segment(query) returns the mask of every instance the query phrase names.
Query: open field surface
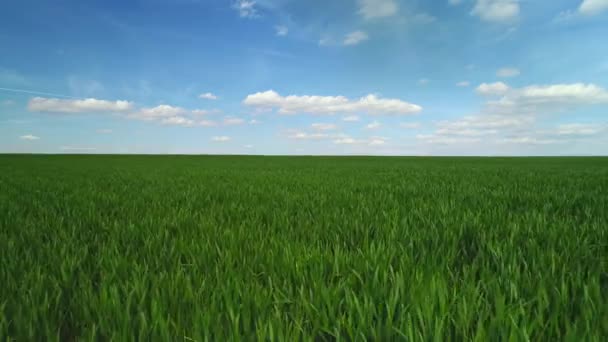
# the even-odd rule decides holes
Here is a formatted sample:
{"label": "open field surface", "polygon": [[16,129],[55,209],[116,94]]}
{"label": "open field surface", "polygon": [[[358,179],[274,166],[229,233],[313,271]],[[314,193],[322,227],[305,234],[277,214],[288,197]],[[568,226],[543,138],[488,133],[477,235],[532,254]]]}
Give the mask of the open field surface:
{"label": "open field surface", "polygon": [[172,156],[40,156],[0,155],[0,340],[163,340],[227,341],[239,336],[241,340],[464,340],[605,340],[608,336],[608,158],[440,158]]}

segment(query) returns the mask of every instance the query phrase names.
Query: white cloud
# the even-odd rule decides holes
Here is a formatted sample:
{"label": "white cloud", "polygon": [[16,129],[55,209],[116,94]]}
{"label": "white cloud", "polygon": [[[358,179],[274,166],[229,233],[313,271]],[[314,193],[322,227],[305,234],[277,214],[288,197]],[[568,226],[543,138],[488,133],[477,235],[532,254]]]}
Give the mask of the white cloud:
{"label": "white cloud", "polygon": [[430,134],[420,134],[415,137],[422,142],[429,144],[471,144],[479,142],[490,137],[494,139],[503,135],[503,134],[520,130],[530,125],[534,122],[533,118],[525,117],[506,117],[498,115],[480,115],[476,116],[468,116],[455,120],[444,120],[435,123],[436,129]]}
{"label": "white cloud", "polygon": [[100,134],[109,134],[113,133],[113,130],[111,129],[98,129],[96,132]]}
{"label": "white cloud", "polygon": [[207,93],[203,93],[198,96],[200,99],[217,100],[218,98],[218,96],[212,93],[208,92]]}
{"label": "white cloud", "polygon": [[261,123],[260,122],[260,121],[256,119],[251,119],[250,121],[249,119],[249,124],[253,125]]}
{"label": "white cloud", "polygon": [[470,14],[480,17],[483,21],[498,22],[508,22],[518,17],[520,9],[518,0],[476,0],[476,4]]}
{"label": "white cloud", "polygon": [[368,95],[357,100],[352,100],[342,96],[305,96],[291,95],[284,97],[272,90],[256,93],[247,96],[243,102],[246,105],[260,109],[270,109],[277,108],[279,114],[292,114],[301,113],[324,114],[361,112],[366,112],[372,114],[413,114],[421,111],[422,107],[396,99],[384,99],[372,94]]}
{"label": "white cloud", "polygon": [[22,140],[38,140],[41,139],[37,136],[36,136],[30,134],[26,134],[28,135],[23,135],[19,137]]}
{"label": "white cloud", "polygon": [[403,128],[410,129],[416,129],[421,127],[421,124],[416,122],[412,123],[401,122],[399,126]]}
{"label": "white cloud", "polygon": [[217,123],[214,121],[207,120],[203,120],[198,122],[198,125],[205,127],[213,127],[217,126]]}
{"label": "white cloud", "polygon": [[186,113],[187,111],[180,107],[176,107],[168,105],[163,104],[155,107],[147,108],[142,108],[135,112],[128,115],[128,117],[136,119],[145,120],[156,120],[164,118],[176,117]]}
{"label": "white cloud", "polygon": [[280,26],[275,26],[276,34],[278,36],[286,36],[288,33],[288,27],[283,25],[278,25]]}
{"label": "white cloud", "polygon": [[519,116],[518,117],[495,115],[479,115],[477,116],[466,116],[457,120],[445,120],[437,122],[436,125],[438,129],[443,130],[444,134],[451,132],[455,132],[460,130],[464,131],[475,130],[490,130],[519,127],[524,127],[533,123],[533,118]]}
{"label": "white cloud", "polygon": [[461,87],[468,87],[470,86],[470,82],[468,81],[461,81],[456,84],[456,86]]}
{"label": "white cloud", "polygon": [[321,46],[327,46],[332,44],[333,43],[333,39],[330,37],[324,37],[320,38],[318,43],[320,47]]}
{"label": "white cloud", "polygon": [[578,9],[581,14],[588,15],[595,15],[607,10],[608,10],[608,0],[583,0],[583,1]]}
{"label": "white cloud", "polygon": [[333,143],[339,145],[360,145],[377,146],[384,145],[389,138],[375,136],[365,139],[358,139],[351,137],[347,135],[342,135],[334,138]]}
{"label": "white cloud", "polygon": [[217,142],[226,142],[231,140],[231,138],[227,136],[215,136],[211,138],[212,141]]}
{"label": "white cloud", "polygon": [[478,143],[481,139],[477,138],[463,137],[454,137],[444,136],[432,134],[420,134],[415,137],[421,141],[430,144],[448,145],[459,144],[467,144]]}
{"label": "white cloud", "polygon": [[529,101],[535,104],[547,103],[566,104],[599,104],[608,103],[608,91],[600,87],[593,84],[574,83],[574,84],[537,85],[525,87],[520,90],[515,92],[512,97],[518,99]]}
{"label": "white cloud", "polygon": [[359,141],[353,138],[349,137],[342,137],[344,138],[340,138],[333,141],[336,144],[354,144],[359,143]]}
{"label": "white cloud", "polygon": [[418,81],[419,86],[420,85],[427,85],[430,81],[428,79],[424,78],[420,79]]}
{"label": "white cloud", "polygon": [[374,121],[369,124],[365,126],[367,127],[365,128],[370,129],[376,129],[380,127],[381,127],[382,124],[381,123],[377,121]]}
{"label": "white cloud", "polygon": [[210,111],[206,110],[196,109],[197,110],[192,110],[192,114],[195,115],[202,115],[200,116],[210,114]]}
{"label": "white cloud", "polygon": [[106,112],[122,112],[130,110],[133,106],[131,102],[125,101],[109,101],[90,98],[81,100],[79,99],[63,99],[53,98],[33,97],[28,103],[28,110],[38,112],[78,113],[95,112],[95,113]]}
{"label": "white cloud", "polygon": [[173,116],[171,117],[165,118],[161,120],[161,123],[165,125],[176,125],[188,127],[194,125],[195,121],[181,116]]}
{"label": "white cloud", "polygon": [[597,134],[601,132],[606,129],[606,125],[594,124],[585,124],[575,123],[573,124],[564,124],[558,125],[556,130],[556,134],[562,136],[588,136]]}
{"label": "white cloud", "polygon": [[360,120],[359,116],[353,115],[349,116],[347,116],[342,118],[343,121],[350,122],[355,122]]}
{"label": "white cloud", "polygon": [[333,130],[337,129],[337,127],[335,124],[323,123],[313,123],[311,126],[313,129],[322,131]]}
{"label": "white cloud", "polygon": [[233,8],[237,10],[239,13],[240,17],[247,18],[254,18],[258,16],[257,10],[256,7],[256,1],[252,0],[237,0],[237,1],[233,3]]}
{"label": "white cloud", "polygon": [[497,82],[493,83],[489,83],[491,84],[483,83],[476,88],[476,92],[482,95],[501,95],[506,93],[510,90],[509,86],[502,82]]}
{"label": "white cloud", "polygon": [[506,68],[502,68],[498,70],[497,69],[496,75],[499,77],[506,78],[515,77],[519,75],[520,75],[520,71],[516,68],[512,68],[508,67]]}
{"label": "white cloud", "polygon": [[230,116],[224,118],[223,123],[225,125],[240,125],[245,123],[245,120],[240,118],[234,117],[230,117]]}
{"label": "white cloud", "polygon": [[330,137],[331,136],[325,133],[312,133],[296,131],[294,131],[286,137],[290,138],[288,139],[305,140],[316,140],[325,139]]}
{"label": "white cloud", "polygon": [[394,15],[398,13],[399,8],[397,2],[394,0],[359,0],[359,14],[363,16],[366,19],[372,19],[376,18],[389,17]]}
{"label": "white cloud", "polygon": [[384,139],[376,137],[369,139],[369,145],[372,146],[377,146],[384,145],[386,141]]}
{"label": "white cloud", "polygon": [[527,136],[521,136],[517,137],[512,137],[504,138],[498,141],[499,143],[514,144],[540,145],[553,144],[559,142],[558,140],[552,139],[543,139],[535,137]]}
{"label": "white cloud", "polygon": [[362,31],[355,31],[346,35],[343,44],[347,46],[357,45],[358,44],[369,39],[369,38],[368,34]]}

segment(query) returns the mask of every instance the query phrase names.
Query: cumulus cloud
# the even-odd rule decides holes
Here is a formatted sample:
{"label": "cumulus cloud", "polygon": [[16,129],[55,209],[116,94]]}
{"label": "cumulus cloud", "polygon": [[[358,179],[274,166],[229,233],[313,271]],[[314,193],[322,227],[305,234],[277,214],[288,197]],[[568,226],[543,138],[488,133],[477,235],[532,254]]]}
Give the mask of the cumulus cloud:
{"label": "cumulus cloud", "polygon": [[343,121],[350,122],[355,122],[360,120],[359,116],[355,115],[350,115],[352,116],[347,116],[342,118]]}
{"label": "cumulus cloud", "polygon": [[209,92],[205,92],[207,93],[203,93],[198,96],[201,99],[216,100],[218,99],[217,95],[214,94]]}
{"label": "cumulus cloud", "polygon": [[508,92],[510,88],[509,86],[502,82],[497,82],[493,83],[483,83],[479,85],[476,89],[476,92],[482,95],[499,95],[504,94]]}
{"label": "cumulus cloud", "polygon": [[237,0],[237,1],[233,3],[233,8],[239,12],[240,17],[247,18],[254,18],[258,16],[258,12],[256,6],[256,1],[252,0]]}
{"label": "cumulus cloud", "polygon": [[275,26],[276,34],[278,36],[286,36],[288,33],[288,27],[283,25],[278,25],[280,26]]}
{"label": "cumulus cloud", "polygon": [[256,93],[247,96],[243,102],[245,105],[259,109],[277,109],[279,114],[284,114],[286,115],[300,113],[323,114],[349,113],[356,112],[366,112],[372,114],[412,114],[420,112],[423,108],[418,105],[395,99],[384,99],[372,94],[366,96],[356,100],[352,100],[342,96],[314,96],[305,95],[301,96],[295,95],[283,96],[272,90]]}
{"label": "cumulus cloud", "polygon": [[321,131],[336,130],[337,128],[338,127],[334,124],[324,123],[313,123],[311,126],[313,129]]}
{"label": "cumulus cloud", "polygon": [[131,110],[133,106],[132,102],[124,101],[114,101],[100,100],[92,98],[84,99],[63,99],[53,98],[33,97],[28,103],[28,110],[36,112],[78,113],[83,113],[92,112],[96,113],[107,112],[123,112]]}
{"label": "cumulus cloud", "polygon": [[461,81],[456,84],[456,86],[461,87],[468,87],[470,86],[470,82],[468,81]]}
{"label": "cumulus cloud", "polygon": [[155,107],[143,108],[139,109],[139,110],[129,114],[128,117],[136,119],[145,120],[156,120],[173,117],[177,117],[187,112],[186,110],[180,107],[176,107],[168,105],[163,104]]}
{"label": "cumulus cloud", "polygon": [[389,17],[394,15],[398,13],[399,8],[397,2],[394,0],[358,0],[359,8],[359,14],[363,16],[366,19],[372,19],[385,17]]}
{"label": "cumulus cloud", "polygon": [[508,22],[518,17],[520,9],[518,0],[476,0],[476,4],[470,14],[480,17],[482,20],[492,22]]}
{"label": "cumulus cloud", "polygon": [[362,31],[355,31],[346,35],[343,42],[344,45],[349,46],[356,45],[360,43],[369,39],[369,38],[368,34]]}
{"label": "cumulus cloud", "polygon": [[581,14],[588,15],[595,15],[607,10],[608,10],[608,0],[584,0],[581,4],[578,9]]}
{"label": "cumulus cloud", "polygon": [[211,138],[212,141],[217,142],[226,142],[231,140],[231,138],[227,136],[215,136]]}
{"label": "cumulus cloud", "polygon": [[506,67],[508,68],[502,68],[498,70],[497,70],[496,74],[498,77],[507,78],[514,77],[520,75],[520,71],[516,68]]}
{"label": "cumulus cloud", "polygon": [[31,140],[29,141],[35,140],[39,140],[40,138],[31,134],[26,134],[28,135],[23,135],[19,137],[22,140]]}
{"label": "cumulus cloud", "polygon": [[255,119],[250,119],[248,123],[252,125],[259,124],[260,122],[259,120]]}

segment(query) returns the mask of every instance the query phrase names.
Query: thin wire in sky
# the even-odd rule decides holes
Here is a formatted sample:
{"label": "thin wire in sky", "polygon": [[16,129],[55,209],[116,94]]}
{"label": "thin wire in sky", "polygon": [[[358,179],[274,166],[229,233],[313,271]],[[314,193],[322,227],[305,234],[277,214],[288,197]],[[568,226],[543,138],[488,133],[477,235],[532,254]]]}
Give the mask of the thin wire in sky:
{"label": "thin wire in sky", "polygon": [[80,99],[82,98],[71,96],[58,94],[42,92],[30,90],[18,89],[8,88],[4,88],[0,87],[0,91],[5,91],[17,93],[22,93],[36,95],[42,95],[58,97],[76,99]]}

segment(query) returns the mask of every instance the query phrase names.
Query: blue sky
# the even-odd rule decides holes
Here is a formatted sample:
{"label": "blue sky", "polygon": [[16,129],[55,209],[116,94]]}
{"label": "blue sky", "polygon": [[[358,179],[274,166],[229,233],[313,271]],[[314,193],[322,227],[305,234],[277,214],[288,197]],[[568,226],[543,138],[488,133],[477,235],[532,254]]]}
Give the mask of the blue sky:
{"label": "blue sky", "polygon": [[449,155],[608,155],[608,0],[330,0],[95,0],[6,0],[0,8],[0,152],[69,153],[300,154]]}

